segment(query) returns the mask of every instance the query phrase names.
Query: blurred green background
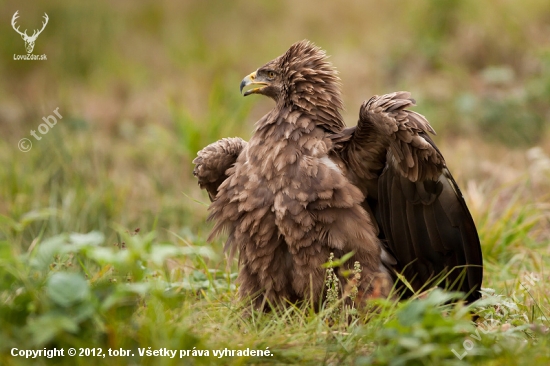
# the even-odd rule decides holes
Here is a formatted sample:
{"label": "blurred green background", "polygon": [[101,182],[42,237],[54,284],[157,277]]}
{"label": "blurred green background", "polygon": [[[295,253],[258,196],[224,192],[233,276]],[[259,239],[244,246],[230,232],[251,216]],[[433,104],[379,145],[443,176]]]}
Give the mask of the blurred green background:
{"label": "blurred green background", "polygon": [[[550,2],[530,0],[524,1],[423,0],[414,2],[376,1],[323,2],[311,1],[122,1],[113,2],[41,1],[23,2],[5,0],[0,8],[0,127],[0,212],[6,225],[1,235],[18,243],[24,251],[35,239],[60,233],[98,230],[115,240],[114,224],[129,228],[156,229],[163,240],[175,234],[204,238],[210,225],[205,224],[206,206],[207,199],[192,177],[192,159],[200,148],[222,137],[239,135],[248,140],[255,121],[272,107],[272,101],[259,97],[242,98],[237,87],[242,77],[286,50],[292,43],[307,38],[326,49],[341,75],[347,125],[355,124],[359,104],[371,95],[409,89],[418,102],[417,110],[427,116],[438,133],[436,139],[461,186],[477,221],[494,214],[486,210],[497,189],[504,189],[505,203],[515,189],[506,186],[520,179],[528,183],[529,200],[546,200],[549,144],[547,122],[550,111]],[[21,29],[39,29],[44,11],[51,20],[36,41],[35,54],[47,54],[47,61],[14,61],[15,54],[25,54],[24,43],[11,27],[10,18],[18,9]],[[63,118],[38,142],[30,135],[57,107]],[[21,138],[29,138],[34,145],[28,153],[16,148]],[[26,221],[21,230],[13,230],[13,222]]]}
{"label": "blurred green background", "polygon": [[[285,51],[292,43],[307,38],[326,50],[341,75],[346,124],[355,125],[360,104],[372,95],[408,89],[418,103],[417,111],[424,114],[438,133],[435,139],[462,189],[480,233],[486,267],[484,283],[505,304],[513,304],[516,309],[502,318],[503,329],[497,328],[476,345],[480,362],[516,364],[518,358],[530,362],[548,350],[550,227],[550,135],[550,1],[533,0],[316,1],[151,1],[0,1],[0,353],[11,347],[78,346],[234,347],[248,345],[275,347],[279,363],[308,359],[313,364],[373,353],[373,342],[385,333],[377,358],[381,364],[401,353],[407,359],[430,357],[434,365],[442,359],[458,362],[450,350],[448,338],[460,349],[464,337],[455,324],[469,324],[464,315],[438,310],[430,301],[414,307],[412,317],[404,304],[403,318],[419,321],[420,333],[411,335],[405,327],[385,324],[396,312],[384,313],[365,327],[354,328],[338,341],[321,339],[318,334],[332,334],[323,317],[293,309],[272,321],[245,323],[233,310],[235,262],[226,270],[219,238],[207,248],[205,240],[212,224],[206,223],[208,196],[197,187],[191,162],[199,149],[221,137],[236,136],[249,139],[255,122],[272,107],[272,100],[256,96],[244,98],[238,93],[241,78]],[[35,43],[34,54],[48,56],[46,61],[16,61],[13,56],[26,54],[23,41],[9,23],[18,9],[20,30],[40,28],[44,12],[50,21]],[[57,107],[62,117],[38,142],[31,134]],[[17,145],[23,137],[32,141],[32,150],[23,153]],[[410,339],[429,348],[425,355]],[[195,255],[164,260],[178,253]],[[536,333],[539,324],[546,324],[546,332]],[[82,237],[67,234],[99,231]],[[498,313],[504,306],[484,309]],[[5,364],[20,364],[8,356]]]}

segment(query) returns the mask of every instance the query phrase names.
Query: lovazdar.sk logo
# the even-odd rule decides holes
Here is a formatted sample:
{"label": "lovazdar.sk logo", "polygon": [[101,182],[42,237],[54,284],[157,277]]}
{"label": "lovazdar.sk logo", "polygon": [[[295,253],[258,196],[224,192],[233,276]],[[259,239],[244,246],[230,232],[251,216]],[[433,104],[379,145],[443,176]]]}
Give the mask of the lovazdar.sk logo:
{"label": "lovazdar.sk logo", "polygon": [[16,25],[16,21],[19,16],[17,10],[13,15],[11,23],[14,30],[21,36],[25,43],[26,55],[14,55],[14,60],[45,60],[47,59],[45,54],[40,55],[36,55],[32,54],[35,44],[37,38],[42,32],[46,26],[49,19],[48,15],[44,12],[42,27],[40,30],[36,29],[34,30],[32,35],[28,36],[26,28],[24,32],[19,31],[19,26]]}

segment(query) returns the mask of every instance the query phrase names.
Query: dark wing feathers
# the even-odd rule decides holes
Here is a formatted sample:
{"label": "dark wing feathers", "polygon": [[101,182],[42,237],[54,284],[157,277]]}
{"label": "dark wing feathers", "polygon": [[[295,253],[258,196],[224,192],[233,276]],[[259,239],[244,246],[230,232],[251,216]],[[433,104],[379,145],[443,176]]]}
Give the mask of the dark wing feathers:
{"label": "dark wing feathers", "polygon": [[404,109],[415,105],[415,101],[410,98],[410,92],[396,92],[380,96],[375,96],[361,106],[360,113],[360,119],[356,130],[362,138],[357,143],[371,143],[376,139],[383,142],[382,152],[390,151],[391,155],[388,156],[389,162],[405,177],[412,181],[434,179],[439,175],[444,164],[443,158],[438,150],[429,138],[426,138],[428,132],[435,134],[425,117],[415,112]]}
{"label": "dark wing feathers", "polygon": [[333,140],[343,159],[348,165],[350,178],[361,188],[367,187],[360,180],[379,178],[375,188],[362,192],[368,197],[376,197],[373,210],[379,224],[386,248],[398,261],[394,269],[404,275],[416,291],[429,287],[442,273],[447,275],[442,284],[469,294],[468,300],[472,301],[478,298],[482,279],[482,256],[476,228],[458,186],[447,168],[443,157],[427,133],[435,133],[423,115],[405,109],[415,105],[408,92],[397,92],[381,96],[375,96],[361,106],[359,122],[357,126],[334,136]]}
{"label": "dark wing feathers", "polygon": [[193,175],[197,177],[200,188],[204,189],[208,192],[210,200],[214,201],[220,185],[227,177],[226,171],[233,166],[240,154],[247,144],[242,138],[224,138],[207,146],[197,153],[197,157],[192,161],[196,165],[193,171]]}

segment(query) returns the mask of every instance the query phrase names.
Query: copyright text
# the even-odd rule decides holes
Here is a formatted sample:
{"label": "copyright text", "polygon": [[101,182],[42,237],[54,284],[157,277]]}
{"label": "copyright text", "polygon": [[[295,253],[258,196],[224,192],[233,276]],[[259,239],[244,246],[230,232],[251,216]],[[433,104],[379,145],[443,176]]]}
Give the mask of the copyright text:
{"label": "copyright text", "polygon": [[226,348],[222,349],[198,349],[194,347],[191,349],[169,349],[165,348],[153,349],[152,347],[142,348],[135,350],[121,348],[117,349],[108,348],[105,352],[102,348],[98,347],[96,348],[68,348],[66,353],[64,348],[46,349],[48,348],[34,350],[13,348],[11,350],[11,355],[15,357],[34,358],[44,357],[51,358],[68,356],[73,357],[98,357],[102,358],[109,357],[167,357],[171,358],[208,357],[222,358],[227,357],[259,357],[274,356],[267,346],[265,349],[230,349]]}

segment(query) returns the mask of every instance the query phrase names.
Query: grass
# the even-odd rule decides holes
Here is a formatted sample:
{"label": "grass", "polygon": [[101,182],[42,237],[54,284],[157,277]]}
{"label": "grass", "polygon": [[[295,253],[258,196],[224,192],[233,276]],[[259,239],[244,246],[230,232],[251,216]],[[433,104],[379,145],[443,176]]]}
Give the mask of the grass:
{"label": "grass", "polygon": [[[543,365],[549,364],[550,268],[550,141],[546,122],[550,115],[550,36],[548,26],[550,5],[537,0],[480,2],[447,0],[404,3],[352,1],[345,5],[328,2],[215,2],[130,1],[85,3],[37,0],[31,5],[9,0],[0,9],[0,74],[3,81],[0,86],[0,352],[1,365],[97,364],[347,364],[438,365],[442,364]],[[199,190],[191,172],[196,151],[218,138],[230,136],[249,138],[254,122],[272,107],[266,98],[242,98],[237,91],[242,77],[305,37],[326,48],[342,79],[346,122],[354,125],[359,104],[370,95],[409,89],[438,133],[437,142],[462,189],[479,230],[486,264],[483,301],[471,306],[447,304],[458,295],[434,291],[400,303],[378,300],[368,313],[356,313],[333,300],[318,314],[305,305],[293,305],[282,311],[241,317],[243,304],[235,302],[237,263],[226,263],[220,240],[207,244],[207,196]],[[17,9],[22,30],[40,24],[43,11],[51,20],[36,42],[35,54],[47,53],[48,61],[13,61],[13,54],[24,54],[23,42],[8,23]],[[10,356],[13,347],[24,350],[51,348],[101,349],[107,357],[97,356],[28,359]],[[37,141],[31,134],[58,107],[63,118]],[[175,358],[139,355],[150,349],[179,350]],[[229,355],[228,351],[269,349],[269,356]],[[23,137],[34,143],[29,153],[16,148]],[[108,356],[108,350],[131,350],[133,357]],[[470,310],[481,315],[475,326],[469,319]],[[192,356],[193,350],[209,351],[209,356]],[[212,352],[227,349],[220,357]]]}

